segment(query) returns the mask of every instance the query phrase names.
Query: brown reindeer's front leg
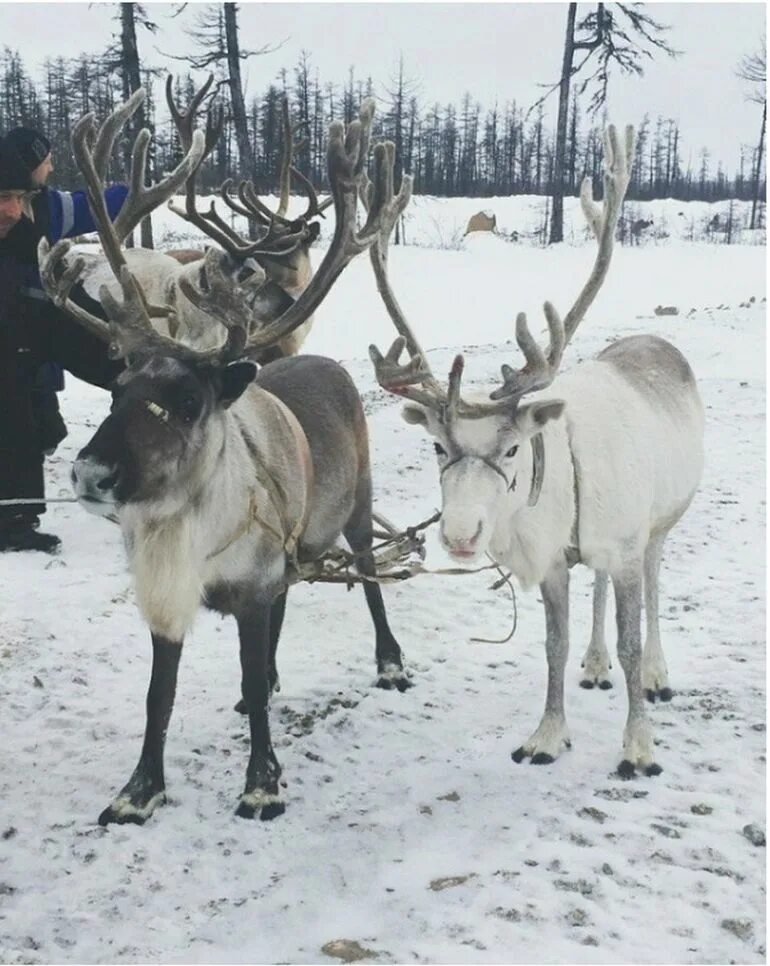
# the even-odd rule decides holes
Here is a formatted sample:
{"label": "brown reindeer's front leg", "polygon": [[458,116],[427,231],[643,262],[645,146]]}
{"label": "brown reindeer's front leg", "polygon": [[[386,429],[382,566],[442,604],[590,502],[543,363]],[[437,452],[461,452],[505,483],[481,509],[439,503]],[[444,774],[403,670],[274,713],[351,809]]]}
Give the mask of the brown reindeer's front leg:
{"label": "brown reindeer's front leg", "polygon": [[271,689],[269,671],[271,645],[270,634],[271,604],[252,604],[244,613],[237,615],[242,673],[242,696],[249,718],[251,738],[251,752],[247,768],[245,787],[236,814],[244,818],[254,818],[257,812],[262,820],[271,819],[285,812],[285,804],[280,800],[278,782],[282,771],[273,750],[269,731],[268,708]]}
{"label": "brown reindeer's front leg", "polygon": [[178,668],[183,642],[175,642],[153,633],[153,666],[146,704],[147,714],[145,735],[140,759],[130,779],[113,803],[101,813],[98,822],[103,826],[113,823],[143,824],[152,813],[156,806],[165,802],[165,787],[163,757],[166,734],[174,703]]}

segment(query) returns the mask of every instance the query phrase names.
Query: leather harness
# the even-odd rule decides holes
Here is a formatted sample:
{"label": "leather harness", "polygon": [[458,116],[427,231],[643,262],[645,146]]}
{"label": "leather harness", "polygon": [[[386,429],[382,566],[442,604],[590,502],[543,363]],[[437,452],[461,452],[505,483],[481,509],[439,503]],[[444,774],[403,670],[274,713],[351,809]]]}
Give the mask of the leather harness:
{"label": "leather harness", "polygon": [[[273,525],[268,522],[260,512],[255,490],[250,490],[249,507],[245,519],[223,545],[206,556],[209,560],[219,556],[250,530],[253,524],[257,524],[276,538],[281,544],[291,564],[296,566],[297,562],[296,552],[299,539],[306,523],[307,509],[291,528],[285,516],[286,503],[277,483],[263,465],[254,459],[252,454],[253,464],[258,481],[264,489],[280,521],[283,532],[279,532]],[[168,425],[171,417],[169,411],[154,401],[144,399],[144,405],[151,414]]]}

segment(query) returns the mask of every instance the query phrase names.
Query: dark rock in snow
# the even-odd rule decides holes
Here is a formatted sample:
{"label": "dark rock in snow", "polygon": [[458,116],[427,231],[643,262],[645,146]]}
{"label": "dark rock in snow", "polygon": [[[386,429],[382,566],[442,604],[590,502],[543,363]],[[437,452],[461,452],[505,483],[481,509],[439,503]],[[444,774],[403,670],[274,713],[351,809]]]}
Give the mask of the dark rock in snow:
{"label": "dark rock in snow", "polygon": [[351,963],[366,959],[378,958],[379,954],[373,950],[362,947],[357,941],[344,939],[340,939],[325,943],[321,949],[323,954],[340,960],[345,963]]}
{"label": "dark rock in snow", "polygon": [[754,823],[743,826],[742,833],[753,845],[760,847],[766,847],[766,838],[765,833],[762,827]]}
{"label": "dark rock in snow", "polygon": [[720,926],[740,939],[745,941],[750,939],[753,934],[753,924],[751,920],[745,919],[723,919]]}

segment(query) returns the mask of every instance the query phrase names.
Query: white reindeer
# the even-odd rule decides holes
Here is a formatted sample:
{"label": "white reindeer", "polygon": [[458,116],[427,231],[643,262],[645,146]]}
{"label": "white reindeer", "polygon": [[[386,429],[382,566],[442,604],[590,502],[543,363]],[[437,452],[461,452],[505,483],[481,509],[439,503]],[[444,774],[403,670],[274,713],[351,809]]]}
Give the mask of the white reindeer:
{"label": "white reindeer", "polygon": [[[380,385],[409,399],[402,412],[407,422],[423,426],[435,439],[443,498],[441,541],[453,558],[470,561],[486,552],[514,573],[525,588],[539,585],[545,606],[548,679],[545,712],[535,732],[512,754],[516,762],[528,757],[534,764],[551,763],[570,742],[564,710],[564,679],[568,650],[568,587],[570,566],[578,561],[597,571],[594,634],[586,659],[588,677],[604,682],[609,662],[598,626],[603,617],[607,573],[615,588],[619,659],[625,675],[629,704],[619,772],[630,777],[638,767],[650,775],[659,773],[644,704],[645,688],[650,696],[670,697],[668,674],[660,642],[658,622],[658,576],[664,538],[689,506],[701,477],[703,457],[703,409],[691,369],[677,348],[651,334],[624,338],[557,379],[562,354],[601,285],[609,265],[618,213],[627,187],[633,155],[633,129],[628,127],[623,145],[612,126],[605,134],[604,202],[595,204],[588,179],[581,190],[582,208],[598,241],[598,254],[590,277],[563,322],[550,302],[544,305],[551,345],[544,353],[530,334],[523,312],[516,319],[516,339],[527,361],[520,371],[502,366],[503,383],[484,404],[461,399],[462,355],[454,360],[447,391],[432,377],[423,353],[390,290],[386,270],[388,224],[371,254],[380,288],[400,336],[384,358],[374,345],[370,350]],[[641,652],[641,597],[645,597],[647,637]],[[405,344],[412,358],[405,366],[398,361]]]}

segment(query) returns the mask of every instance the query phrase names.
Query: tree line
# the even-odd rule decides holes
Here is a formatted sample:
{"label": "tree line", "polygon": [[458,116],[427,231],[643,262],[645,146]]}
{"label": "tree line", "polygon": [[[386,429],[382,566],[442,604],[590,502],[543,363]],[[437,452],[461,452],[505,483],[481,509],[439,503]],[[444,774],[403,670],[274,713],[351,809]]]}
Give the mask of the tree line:
{"label": "tree line", "polygon": [[[228,36],[227,8],[238,11],[233,3],[208,7],[196,39],[206,53],[189,55],[183,68],[175,71],[174,90],[178,102],[185,105],[198,85],[189,69],[214,71],[225,118],[223,137],[199,176],[202,190],[212,191],[227,178],[251,177],[260,192],[274,191],[282,143],[281,115],[283,98],[288,98],[293,123],[302,140],[293,164],[320,188],[325,188],[325,134],[330,120],[351,121],[363,99],[372,95],[379,102],[375,136],[391,138],[396,144],[396,173],[412,173],[415,193],[443,196],[486,197],[517,194],[553,195],[559,177],[565,194],[575,194],[585,174],[592,177],[598,190],[601,179],[603,119],[581,108],[580,90],[572,92],[567,106],[561,170],[556,170],[557,135],[546,126],[542,101],[533,108],[512,100],[486,108],[468,92],[459,104],[422,104],[401,63],[391,84],[380,87],[350,68],[344,81],[322,80],[309,52],[303,51],[294,67],[281,69],[266,89],[245,100],[235,68],[244,59],[266,51],[231,50],[238,37]],[[71,128],[84,113],[92,111],[102,118],[141,82],[149,92],[140,122],[154,133],[149,168],[153,176],[174,166],[182,153],[163,100],[163,78],[141,68],[133,23],[126,23],[128,9],[150,30],[153,26],[139,4],[116,4],[120,17],[115,44],[104,53],[47,59],[41,81],[35,82],[18,52],[6,47],[0,56],[0,131],[22,123],[43,130],[52,142],[57,186],[74,187],[79,180],[70,145]],[[766,193],[760,146],[741,146],[739,169],[729,172],[704,149],[694,157],[683,152],[681,130],[674,118],[645,116],[637,121],[636,157],[628,198],[638,200],[672,197],[681,200],[753,199]],[[111,174],[114,179],[125,178],[129,152],[124,151]]]}

